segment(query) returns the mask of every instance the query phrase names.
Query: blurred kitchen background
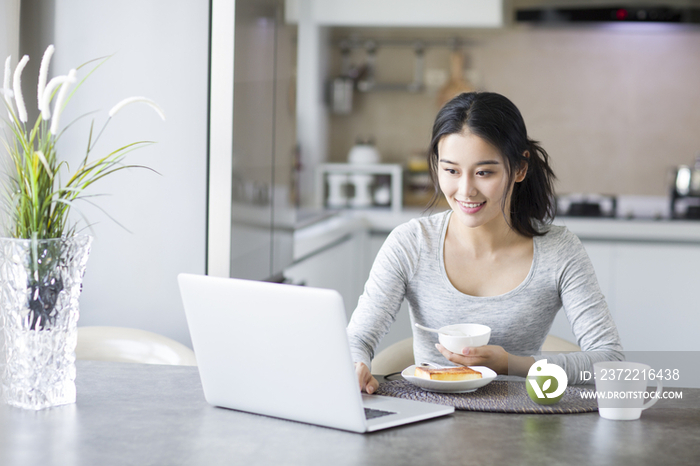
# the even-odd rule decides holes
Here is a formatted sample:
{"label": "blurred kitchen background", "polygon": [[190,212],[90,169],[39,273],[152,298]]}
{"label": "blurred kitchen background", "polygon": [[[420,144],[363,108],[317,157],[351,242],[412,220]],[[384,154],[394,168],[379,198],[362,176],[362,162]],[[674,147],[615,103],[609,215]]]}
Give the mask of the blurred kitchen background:
{"label": "blurred kitchen background", "polygon": [[[700,32],[696,27],[613,24],[606,27],[571,25],[556,27],[519,25],[491,30],[334,28],[330,35],[332,45],[328,76],[341,76],[342,53],[339,44],[344,40],[387,42],[386,46],[378,45],[376,55],[376,80],[391,83],[412,83],[415,59],[414,42],[424,42],[425,79],[423,89],[415,92],[407,90],[354,92],[352,110],[345,114],[331,114],[328,135],[328,156],[331,161],[344,162],[357,137],[374,137],[383,162],[405,164],[413,156],[424,155],[438,104],[439,91],[450,79],[451,40],[457,40],[456,50],[464,63],[462,78],[477,90],[493,91],[508,96],[521,110],[532,137],[542,142],[550,154],[559,179],[558,192],[585,192],[661,196],[668,195],[667,171],[677,165],[692,163],[700,152],[700,95],[697,88],[700,75]],[[363,66],[368,52],[363,48],[350,53],[353,66]]]}
{"label": "blurred kitchen background", "polygon": [[[497,92],[508,96],[521,110],[532,138],[541,141],[553,160],[559,194],[623,196],[618,215],[649,217],[669,217],[669,186],[677,165],[694,165],[700,152],[700,135],[694,128],[700,127],[700,96],[696,83],[700,73],[700,30],[697,24],[642,21],[576,22],[522,22],[515,19],[519,9],[578,3],[574,2],[513,1],[473,3],[503,5],[503,18],[491,27],[469,26],[469,18],[457,18],[445,10],[445,22],[463,21],[464,27],[382,27],[340,26],[321,28],[326,59],[321,61],[330,106],[315,134],[328,162],[346,163],[349,151],[358,140],[373,140],[383,163],[397,163],[408,168],[412,160],[424,157],[442,90],[455,80],[451,67],[456,58],[461,65],[458,76],[468,88]],[[352,96],[337,104],[337,87],[350,76],[355,77]],[[379,86],[363,91],[361,86],[367,79],[367,67],[372,68],[374,83],[398,85],[393,88]],[[611,6],[610,2],[577,2],[592,6]],[[645,2],[625,2],[639,6]],[[681,2],[692,6],[698,2]]]}

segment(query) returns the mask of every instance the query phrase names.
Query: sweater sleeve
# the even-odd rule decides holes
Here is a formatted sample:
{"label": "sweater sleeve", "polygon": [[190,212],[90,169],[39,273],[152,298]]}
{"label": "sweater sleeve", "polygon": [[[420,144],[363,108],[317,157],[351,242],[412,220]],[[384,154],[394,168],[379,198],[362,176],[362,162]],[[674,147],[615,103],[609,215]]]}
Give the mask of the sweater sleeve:
{"label": "sweater sleeve", "polygon": [[548,356],[548,362],[554,363],[560,366],[566,371],[570,384],[584,383],[580,376],[581,371],[593,371],[593,363],[601,361],[624,360],[623,350],[617,330],[604,297],[601,291],[591,262],[581,242],[573,233],[565,230],[558,248],[560,252],[558,267],[558,288],[564,310],[571,325],[572,330],[582,351]]}
{"label": "sweater sleeve", "polygon": [[407,284],[413,275],[420,253],[420,244],[413,221],[398,227],[392,231],[378,253],[374,262],[367,282],[349,323],[347,330],[353,361],[364,363],[369,369],[376,348],[395,320],[405,295]]}

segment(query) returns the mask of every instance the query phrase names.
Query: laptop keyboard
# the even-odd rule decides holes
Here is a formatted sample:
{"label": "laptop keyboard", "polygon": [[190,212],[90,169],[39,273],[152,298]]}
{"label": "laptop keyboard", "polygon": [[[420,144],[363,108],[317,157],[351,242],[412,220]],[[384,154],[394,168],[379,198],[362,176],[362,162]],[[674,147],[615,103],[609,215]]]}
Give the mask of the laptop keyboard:
{"label": "laptop keyboard", "polygon": [[364,408],[365,414],[366,419],[368,420],[377,418],[389,415],[396,414],[395,412],[391,412],[382,410],[368,408]]}

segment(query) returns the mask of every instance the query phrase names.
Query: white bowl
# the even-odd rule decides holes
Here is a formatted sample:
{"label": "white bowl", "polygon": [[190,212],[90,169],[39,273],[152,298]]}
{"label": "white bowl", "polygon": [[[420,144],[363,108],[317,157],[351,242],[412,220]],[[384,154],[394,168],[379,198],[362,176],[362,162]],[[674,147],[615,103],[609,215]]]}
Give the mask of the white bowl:
{"label": "white bowl", "polygon": [[[491,332],[490,327],[479,324],[453,324],[455,325],[444,326],[439,329],[439,340],[440,344],[453,353],[461,354],[464,347],[477,347],[487,345],[490,338]],[[461,336],[447,335],[442,331],[456,330],[461,332],[466,336]]]}

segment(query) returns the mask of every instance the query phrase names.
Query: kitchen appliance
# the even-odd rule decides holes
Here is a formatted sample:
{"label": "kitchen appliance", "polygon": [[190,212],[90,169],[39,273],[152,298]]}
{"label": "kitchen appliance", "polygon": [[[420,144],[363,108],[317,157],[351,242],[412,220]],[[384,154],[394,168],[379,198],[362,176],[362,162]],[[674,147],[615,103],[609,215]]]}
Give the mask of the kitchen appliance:
{"label": "kitchen appliance", "polygon": [[523,22],[539,24],[598,23],[685,23],[700,24],[700,9],[697,4],[687,0],[657,0],[653,2],[642,0],[613,1],[609,0],[602,0],[595,2],[572,2],[568,0],[515,0],[514,6],[516,22]]}
{"label": "kitchen appliance", "polygon": [[617,198],[611,195],[595,194],[585,194],[577,193],[575,194],[567,194],[557,196],[557,215],[561,215],[579,217],[605,217],[614,218],[617,214]]}
{"label": "kitchen appliance", "polygon": [[700,154],[696,159],[694,166],[682,165],[678,166],[671,171],[670,202],[670,210],[672,218],[700,220]]}
{"label": "kitchen appliance", "polygon": [[376,147],[372,138],[366,139],[358,139],[356,144],[351,148],[348,154],[348,163],[353,164],[375,164],[379,163],[381,158],[378,150]]}
{"label": "kitchen appliance", "polygon": [[669,201],[668,196],[642,195],[618,195],[616,198],[616,208],[618,217],[630,220],[635,219],[655,220],[670,219]]}

